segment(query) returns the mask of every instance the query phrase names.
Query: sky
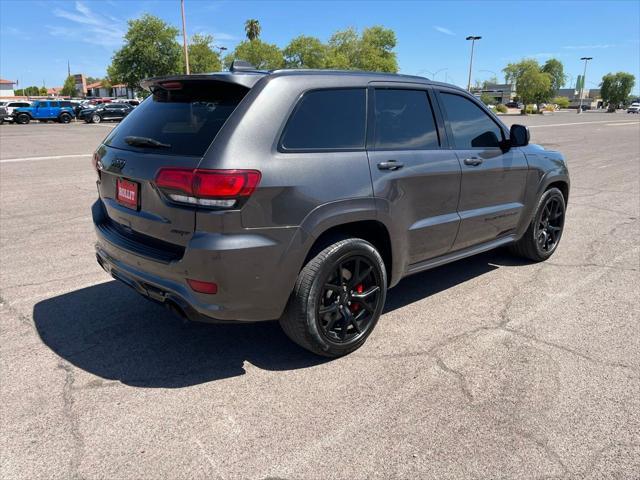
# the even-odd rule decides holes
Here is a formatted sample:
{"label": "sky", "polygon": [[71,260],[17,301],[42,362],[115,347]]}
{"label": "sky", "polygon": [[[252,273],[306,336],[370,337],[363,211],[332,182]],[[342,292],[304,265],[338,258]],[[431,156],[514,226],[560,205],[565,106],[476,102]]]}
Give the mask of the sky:
{"label": "sky", "polygon": [[[262,29],[261,40],[283,47],[293,38],[302,34],[315,36],[325,41],[337,30],[353,26],[359,30],[374,25],[382,25],[395,31],[397,36],[396,52],[401,73],[422,75],[466,87],[471,43],[464,39],[469,35],[479,35],[483,38],[476,43],[472,81],[483,80],[496,76],[503,81],[502,70],[507,63],[533,57],[542,63],[552,57],[562,60],[570,83],[574,84],[583,67],[580,57],[592,56],[587,72],[587,88],[596,88],[605,73],[621,71],[632,72],[638,79],[633,93],[640,94],[640,1],[568,1],[564,2],[470,1],[297,1],[185,0],[188,36],[197,33],[213,34],[216,44],[231,49],[244,38],[244,21],[249,18],[259,19]],[[19,81],[20,85],[61,86],[66,78],[68,60],[73,72],[95,77],[103,77],[113,54],[122,44],[122,37],[127,28],[127,21],[148,12],[181,29],[180,0],[139,1],[129,0],[0,0],[0,78]]]}

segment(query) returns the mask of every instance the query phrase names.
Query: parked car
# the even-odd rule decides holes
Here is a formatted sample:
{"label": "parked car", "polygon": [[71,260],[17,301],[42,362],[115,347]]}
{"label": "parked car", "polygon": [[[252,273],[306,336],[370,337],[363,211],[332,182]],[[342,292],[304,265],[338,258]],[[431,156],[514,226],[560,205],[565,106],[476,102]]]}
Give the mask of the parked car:
{"label": "parked car", "polygon": [[37,120],[42,122],[53,121],[57,121],[61,123],[69,123],[75,116],[73,109],[69,101],[47,101],[39,100],[34,102],[28,107],[20,107],[15,109],[13,115],[16,123],[21,124],[27,124],[32,120]]}
{"label": "parked car", "polygon": [[134,107],[125,103],[106,103],[108,104],[99,105],[92,108],[88,108],[81,110],[78,116],[79,119],[83,119],[86,123],[99,123],[102,121],[115,120],[119,121],[126,117],[133,109]]}
{"label": "parked car", "polygon": [[141,102],[140,100],[136,99],[121,99],[117,101],[121,103],[126,103],[132,106],[138,106]]}
{"label": "parked car", "polygon": [[0,104],[0,124],[4,123],[5,119],[9,116],[7,108],[4,105]]}
{"label": "parked car", "polygon": [[0,121],[4,122],[14,122],[14,116],[13,114],[16,108],[28,107],[32,104],[30,102],[25,100],[20,101],[8,101],[0,102],[0,106],[4,107],[6,109],[6,113],[5,117]]}
{"label": "parked car", "polygon": [[516,108],[520,109],[524,108],[524,104],[520,102],[509,102],[505,105],[509,108]]}
{"label": "parked car", "polygon": [[640,103],[633,103],[628,107],[627,112],[628,113],[640,113]]}
{"label": "parked car", "polygon": [[94,155],[99,196],[92,208],[98,262],[113,277],[192,321],[257,321],[277,318],[290,339],[316,354],[334,357],[351,353],[366,341],[383,311],[387,290],[406,276],[507,244],[515,253],[537,262],[548,259],[557,248],[562,234],[569,191],[569,175],[563,154],[530,144],[527,126],[514,125],[509,129],[478,100],[460,88],[405,75],[343,71],[283,70],[263,73],[234,63],[230,72],[151,78],[141,84],[153,93],[107,136]]}

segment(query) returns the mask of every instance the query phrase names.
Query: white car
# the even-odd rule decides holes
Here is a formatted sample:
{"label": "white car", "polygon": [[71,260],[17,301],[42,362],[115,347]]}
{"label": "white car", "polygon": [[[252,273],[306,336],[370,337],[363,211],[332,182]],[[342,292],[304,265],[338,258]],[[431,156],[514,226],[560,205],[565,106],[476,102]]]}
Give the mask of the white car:
{"label": "white car", "polygon": [[640,103],[636,102],[634,102],[628,107],[627,112],[628,113],[640,113]]}
{"label": "white car", "polygon": [[8,101],[0,102],[0,106],[6,107],[7,111],[7,117],[1,120],[3,122],[13,122],[13,112],[15,108],[24,107],[28,107],[32,104],[28,101],[23,100],[19,101]]}

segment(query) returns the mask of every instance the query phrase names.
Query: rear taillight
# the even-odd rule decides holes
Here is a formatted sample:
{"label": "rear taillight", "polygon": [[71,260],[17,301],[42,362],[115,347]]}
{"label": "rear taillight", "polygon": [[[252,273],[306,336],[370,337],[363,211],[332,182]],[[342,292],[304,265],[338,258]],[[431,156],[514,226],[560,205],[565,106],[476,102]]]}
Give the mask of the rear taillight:
{"label": "rear taillight", "polygon": [[93,153],[92,160],[92,165],[94,169],[97,173],[100,179],[101,162],[99,153],[97,151]]}
{"label": "rear taillight", "polygon": [[242,200],[250,196],[259,184],[262,174],[256,170],[228,170],[184,169],[164,168],[159,170],[156,179],[156,186],[173,201],[180,203],[210,207],[232,208]]}

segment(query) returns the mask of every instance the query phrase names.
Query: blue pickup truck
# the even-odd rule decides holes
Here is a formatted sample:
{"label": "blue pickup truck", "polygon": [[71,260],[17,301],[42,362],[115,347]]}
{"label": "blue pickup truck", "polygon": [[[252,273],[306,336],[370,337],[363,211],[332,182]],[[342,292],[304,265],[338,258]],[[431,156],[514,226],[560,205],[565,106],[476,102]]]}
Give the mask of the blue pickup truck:
{"label": "blue pickup truck", "polygon": [[13,112],[13,120],[19,124],[27,124],[32,120],[36,120],[44,122],[49,121],[57,121],[61,123],[69,123],[75,116],[74,110],[70,101],[38,100],[31,103],[31,106],[27,107],[16,108]]}

